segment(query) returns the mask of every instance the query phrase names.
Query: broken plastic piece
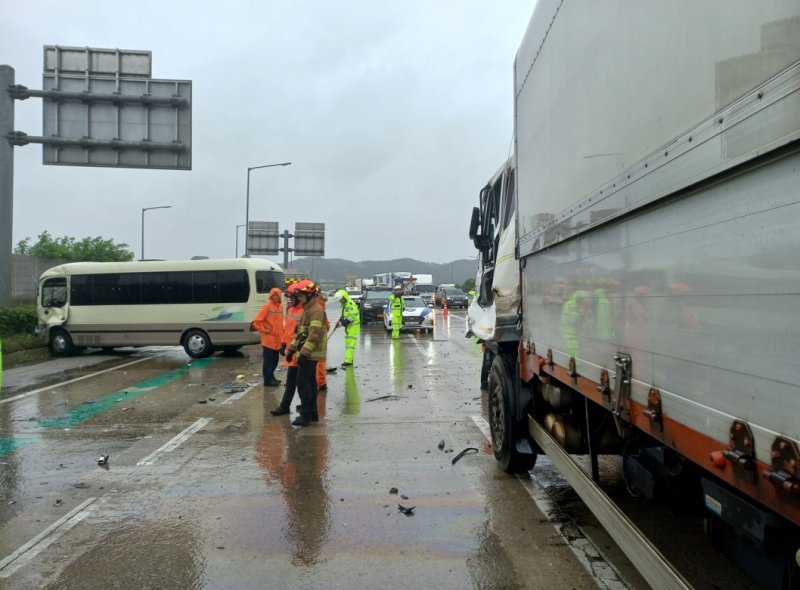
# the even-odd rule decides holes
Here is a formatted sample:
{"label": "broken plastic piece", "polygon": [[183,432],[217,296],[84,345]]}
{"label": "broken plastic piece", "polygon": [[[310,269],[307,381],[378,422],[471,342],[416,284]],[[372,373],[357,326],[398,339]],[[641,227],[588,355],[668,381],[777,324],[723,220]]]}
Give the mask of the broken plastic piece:
{"label": "broken plastic piece", "polygon": [[415,508],[415,506],[410,507],[406,507],[400,504],[398,504],[398,508],[400,512],[409,516],[413,515],[413,512]]}
{"label": "broken plastic piece", "polygon": [[459,460],[466,454],[472,452],[477,453],[480,451],[476,448],[472,447],[468,447],[463,450],[457,455],[452,459],[451,464],[454,464]]}

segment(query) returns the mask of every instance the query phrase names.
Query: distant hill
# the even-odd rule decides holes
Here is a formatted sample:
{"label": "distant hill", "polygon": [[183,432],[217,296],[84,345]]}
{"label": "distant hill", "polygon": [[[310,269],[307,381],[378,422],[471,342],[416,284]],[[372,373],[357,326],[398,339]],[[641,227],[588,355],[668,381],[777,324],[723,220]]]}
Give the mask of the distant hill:
{"label": "distant hill", "polygon": [[299,271],[328,288],[344,284],[346,276],[355,275],[359,278],[370,278],[376,274],[388,272],[410,272],[414,274],[432,274],[435,284],[446,283],[462,284],[468,278],[475,278],[477,270],[477,261],[473,259],[463,259],[443,264],[428,262],[424,262],[408,258],[404,258],[385,261],[366,261],[356,262],[344,259],[313,257],[294,259],[292,268]]}

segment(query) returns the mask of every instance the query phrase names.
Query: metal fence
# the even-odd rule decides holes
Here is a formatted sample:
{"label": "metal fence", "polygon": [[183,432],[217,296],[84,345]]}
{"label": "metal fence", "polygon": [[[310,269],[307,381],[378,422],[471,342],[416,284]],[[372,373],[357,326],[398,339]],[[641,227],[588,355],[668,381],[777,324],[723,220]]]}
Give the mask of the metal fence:
{"label": "metal fence", "polygon": [[11,267],[11,302],[35,301],[37,293],[37,285],[39,277],[45,270],[61,264],[69,262],[69,260],[58,258],[41,258],[28,255],[12,254]]}

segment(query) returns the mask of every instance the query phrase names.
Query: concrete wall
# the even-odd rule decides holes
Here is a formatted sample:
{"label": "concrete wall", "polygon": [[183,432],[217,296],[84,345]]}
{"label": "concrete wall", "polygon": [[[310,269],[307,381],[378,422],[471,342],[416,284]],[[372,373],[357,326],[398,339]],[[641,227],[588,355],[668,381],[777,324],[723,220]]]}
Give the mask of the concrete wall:
{"label": "concrete wall", "polygon": [[38,279],[45,270],[70,261],[59,258],[39,258],[34,256],[18,254],[12,254],[11,267],[11,302],[18,302],[32,301],[36,300]]}

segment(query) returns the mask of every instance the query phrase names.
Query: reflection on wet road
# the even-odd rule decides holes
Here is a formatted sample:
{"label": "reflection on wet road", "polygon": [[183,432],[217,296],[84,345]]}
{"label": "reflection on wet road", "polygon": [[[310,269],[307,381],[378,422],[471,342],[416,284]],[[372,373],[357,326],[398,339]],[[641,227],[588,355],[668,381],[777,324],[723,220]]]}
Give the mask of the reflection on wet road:
{"label": "reflection on wet road", "polygon": [[[35,379],[21,372],[9,376],[17,399],[0,403],[0,588],[122,588],[549,588],[553,579],[572,589],[595,586],[516,480],[501,472],[472,416],[484,411],[478,384],[481,348],[464,336],[464,315],[451,312],[446,320],[437,313],[435,334],[407,333],[394,343],[381,325],[363,327],[353,367],[328,374],[328,392],[319,396],[320,423],[301,429],[289,425],[295,414],[272,417],[283,389],[259,385],[261,354],[257,347],[238,354],[191,361],[177,348],[158,351],[133,365],[128,351],[107,355],[103,365],[70,365],[49,376],[41,366]],[[328,367],[338,366],[344,355],[343,333],[336,332],[329,343]],[[452,465],[451,458],[467,446],[481,449]],[[97,465],[98,457],[107,455],[107,465]]]}

